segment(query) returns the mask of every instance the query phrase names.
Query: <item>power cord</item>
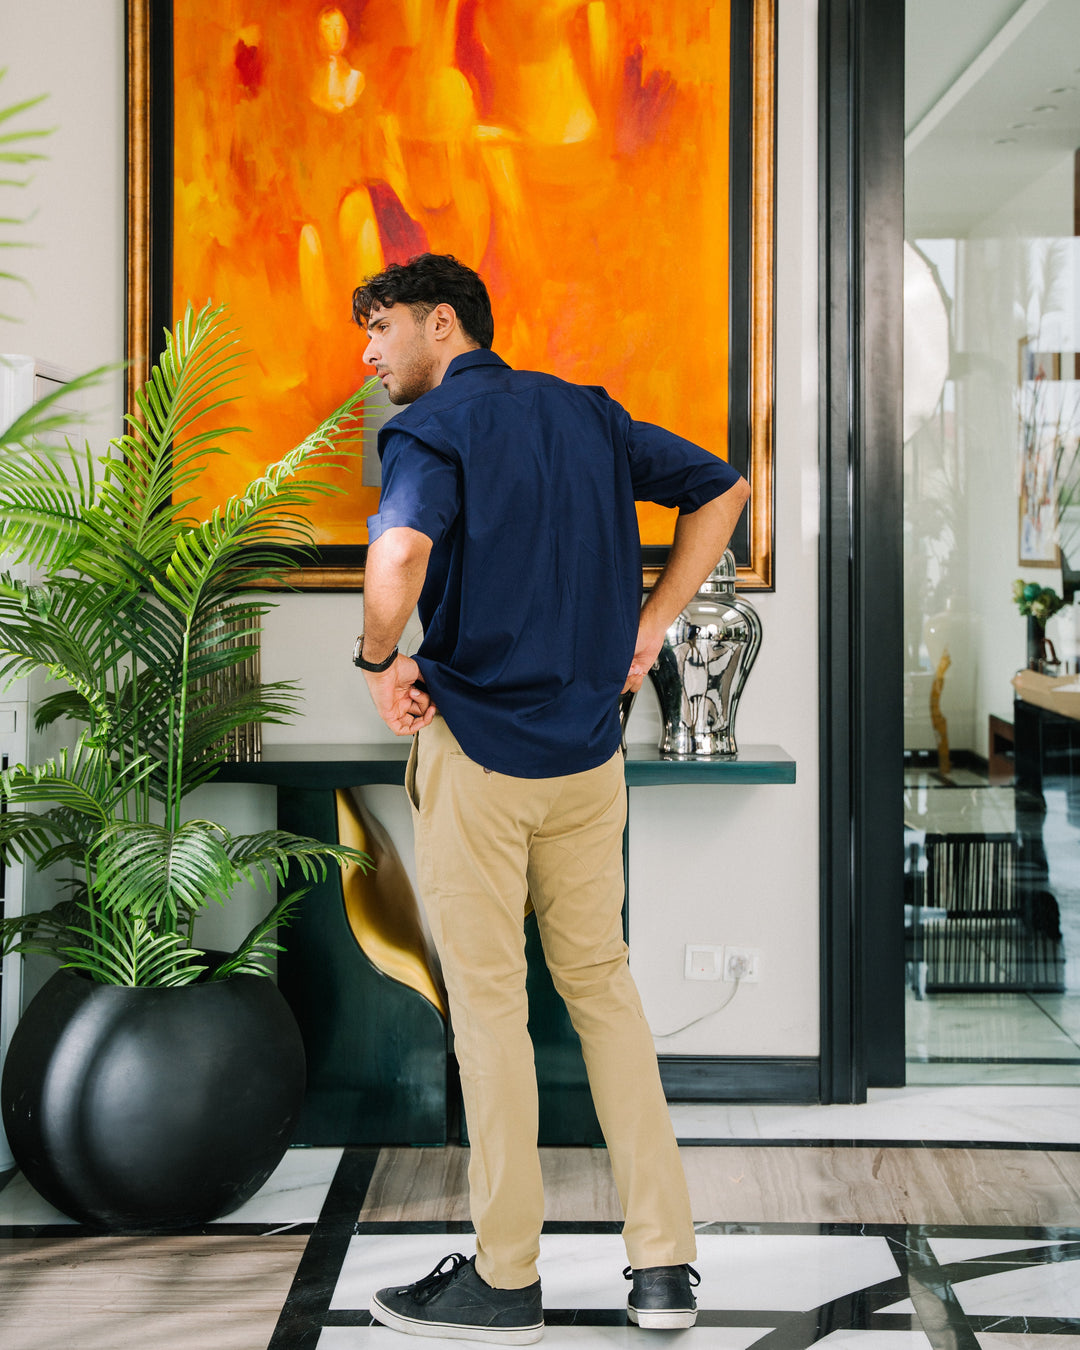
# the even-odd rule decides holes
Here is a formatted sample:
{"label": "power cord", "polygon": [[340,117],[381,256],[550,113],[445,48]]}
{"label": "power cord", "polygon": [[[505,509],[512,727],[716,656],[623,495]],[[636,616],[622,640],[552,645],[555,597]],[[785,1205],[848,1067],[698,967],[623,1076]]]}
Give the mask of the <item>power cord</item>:
{"label": "power cord", "polygon": [[734,987],[731,993],[725,1001],[673,1030],[663,1033],[653,1033],[655,1039],[664,1039],[672,1037],[694,1026],[725,1009],[735,997],[742,982],[741,978],[735,978]]}

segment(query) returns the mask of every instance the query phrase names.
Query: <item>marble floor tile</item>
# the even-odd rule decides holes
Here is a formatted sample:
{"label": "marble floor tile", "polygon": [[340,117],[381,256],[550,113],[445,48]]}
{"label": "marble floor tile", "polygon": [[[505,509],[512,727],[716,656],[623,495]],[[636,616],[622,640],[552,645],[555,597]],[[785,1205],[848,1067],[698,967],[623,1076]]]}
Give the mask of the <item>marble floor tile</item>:
{"label": "marble floor tile", "polygon": [[727,1223],[857,1223],[948,1225],[990,1225],[1000,1223],[1058,1225],[1072,1222],[1080,1212],[1080,1154],[1030,1150],[913,1147],[746,1147],[736,1145],[718,1152],[715,1148],[683,1148],[682,1155],[695,1217],[717,1216]]}
{"label": "marble floor tile", "polygon": [[926,1086],[966,1084],[975,1085],[1025,1086],[1080,1086],[1080,1065],[1065,1062],[1045,1064],[1035,1063],[979,1063],[970,1061],[921,1063],[914,1060],[907,1065],[907,1077],[909,1084]]}
{"label": "marble floor tile", "polygon": [[923,787],[947,790],[954,787],[991,789],[986,775],[961,767],[953,767],[946,779],[936,769],[923,765],[904,768],[904,787]]}
{"label": "marble floor tile", "polygon": [[[773,1329],[768,1327],[704,1327],[685,1332],[649,1332],[647,1345],[643,1345],[643,1333],[634,1325],[600,1327],[578,1326],[547,1326],[541,1344],[548,1350],[636,1350],[662,1350],[669,1346],[696,1346],[703,1350],[745,1350]],[[360,1328],[324,1328],[318,1341],[317,1350],[401,1350],[403,1338],[399,1333],[377,1325]],[[462,1347],[463,1341],[441,1338],[424,1338],[422,1344],[427,1347]],[[898,1343],[882,1344],[881,1350],[906,1350]],[[925,1341],[912,1350],[925,1350]],[[867,1345],[859,1350],[873,1350],[873,1346]]]}
{"label": "marble floor tile", "polygon": [[[702,1278],[696,1293],[700,1309],[803,1311],[897,1275],[897,1268],[885,1239],[873,1237],[700,1234],[695,1266]],[[539,1266],[546,1308],[553,1309],[623,1309],[629,1287],[621,1273],[626,1263],[625,1249],[618,1234],[556,1234],[543,1235]],[[457,1248],[469,1256],[475,1248],[471,1239],[429,1234],[362,1235],[352,1238],[330,1310],[367,1309],[371,1294],[380,1287],[413,1282],[433,1270],[441,1258]]]}
{"label": "marble floor tile", "polygon": [[987,1332],[976,1332],[975,1338],[981,1350],[1077,1350],[1077,1339],[1072,1335]]}
{"label": "marble floor tile", "polygon": [[695,1267],[701,1274],[702,1286],[696,1291],[700,1307],[730,1310],[751,1309],[805,1310],[898,1275],[896,1264],[884,1238],[838,1236],[829,1238],[752,1234],[699,1235]]}
{"label": "marble floor tile", "polygon": [[0,1239],[0,1342],[6,1350],[177,1350],[183,1345],[219,1350],[253,1350],[268,1344],[307,1241],[304,1236],[259,1237],[255,1246],[249,1238],[214,1235],[145,1237],[67,1235],[49,1238]]}
{"label": "marble floor tile", "polygon": [[730,1105],[719,1103],[673,1103],[669,1109],[679,1139],[895,1140],[1013,1142],[1027,1144],[1080,1143],[1080,1085],[951,1085],[913,1084],[898,1089],[871,1089],[863,1104]]}
{"label": "marble floor tile", "polygon": [[984,1256],[1000,1255],[1006,1253],[1021,1252],[1059,1245],[1052,1241],[1032,1241],[1021,1238],[977,1238],[929,1238],[929,1245],[936,1259],[943,1265],[974,1260]]}
{"label": "marble floor tile", "polygon": [[1050,1057],[1080,1059],[1080,1047],[1040,1004],[1025,994],[931,994],[919,1000],[910,989],[905,1002],[906,1046],[909,1065],[918,1060],[938,1056],[976,1060],[998,1058],[1020,1060]]}
{"label": "marble floor tile", "polygon": [[1039,1317],[1080,1318],[1080,1261],[1066,1261],[1061,1263],[1030,1266],[955,1283],[954,1292],[964,1312],[970,1315],[987,1315],[1017,1317]]}
{"label": "marble floor tile", "polygon": [[40,1196],[20,1172],[0,1192],[0,1225],[74,1225],[75,1221],[64,1215]]}
{"label": "marble floor tile", "polygon": [[[359,1216],[361,1222],[416,1222],[469,1220],[468,1170],[469,1149],[451,1144],[442,1149],[383,1148]],[[545,1221],[620,1220],[623,1215],[605,1149],[543,1147],[538,1150],[544,1180]]]}
{"label": "marble floor tile", "polygon": [[[865,1223],[884,1224],[997,1224],[1058,1224],[1071,1222],[1080,1210],[1080,1154],[1072,1151],[891,1145],[885,1149],[876,1144],[796,1146],[784,1143],[732,1143],[725,1147],[685,1144],[680,1151],[695,1222],[701,1232],[719,1231],[712,1223],[779,1224]],[[469,1220],[467,1197],[463,1192],[469,1157],[467,1149],[440,1150],[384,1149],[360,1214],[361,1223],[424,1223]],[[622,1215],[606,1150],[593,1148],[558,1149],[561,1162],[554,1197],[546,1196],[545,1214],[549,1222],[619,1223]],[[451,1177],[449,1189],[441,1190],[445,1177]]]}
{"label": "marble floor tile", "polygon": [[832,1332],[815,1342],[815,1346],[829,1346],[841,1350],[928,1350],[932,1343],[923,1331],[842,1329]]}
{"label": "marble floor tile", "polygon": [[1066,1033],[1077,1045],[1080,1054],[1080,994],[1072,993],[1063,994],[1035,994],[1031,996],[1034,1003]]}
{"label": "marble floor tile", "polygon": [[[317,1220],[343,1150],[291,1148],[262,1188],[240,1208],[215,1222],[225,1224],[246,1223],[291,1225],[297,1223],[312,1223]],[[0,1192],[0,1225],[71,1225],[76,1223],[40,1196],[20,1172]]]}
{"label": "marble floor tile", "polygon": [[276,1223],[284,1225],[317,1221],[343,1152],[343,1148],[290,1148],[262,1188],[245,1204],[220,1221],[224,1223]]}
{"label": "marble floor tile", "polygon": [[1012,834],[1016,826],[1015,793],[1011,787],[967,787],[943,788],[925,783],[906,787],[904,794],[904,821],[907,828],[936,834],[962,833]]}

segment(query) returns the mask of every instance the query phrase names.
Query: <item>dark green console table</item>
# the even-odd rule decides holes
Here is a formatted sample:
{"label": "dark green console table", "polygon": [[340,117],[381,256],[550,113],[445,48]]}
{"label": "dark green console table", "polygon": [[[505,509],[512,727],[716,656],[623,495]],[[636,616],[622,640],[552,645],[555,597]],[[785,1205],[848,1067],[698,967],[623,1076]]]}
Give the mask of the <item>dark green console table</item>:
{"label": "dark green console table", "polygon": [[[218,771],[217,780],[324,789],[382,784],[402,785],[412,740],[404,738],[398,741],[373,744],[273,745],[264,747],[260,761],[226,764]],[[746,784],[793,784],[796,780],[796,762],[784,749],[771,745],[746,747],[735,760],[681,760],[661,758],[656,748],[634,743],[628,747],[626,762],[627,787],[685,784],[739,785]]]}
{"label": "dark green console table", "polygon": [[[372,1144],[443,1144],[453,1135],[457,1112],[457,1094],[444,1019],[422,995],[382,973],[369,960],[354,938],[346,916],[339,872],[311,888],[285,936],[286,949],[279,958],[278,980],[300,1023],[308,1058],[308,1092],[296,1142],[317,1145]],[[260,761],[223,765],[216,780],[277,786],[279,828],[337,841],[336,790],[374,785],[403,785],[410,740],[374,744],[266,746]],[[591,1102],[579,1043],[545,966],[534,916],[526,921],[530,1018],[540,1090],[540,1142],[544,1144],[598,1144],[603,1141]],[[632,744],[626,754],[627,789],[682,784],[715,785],[790,784],[795,782],[796,762],[777,746],[746,746],[734,760],[663,760],[654,747]]]}

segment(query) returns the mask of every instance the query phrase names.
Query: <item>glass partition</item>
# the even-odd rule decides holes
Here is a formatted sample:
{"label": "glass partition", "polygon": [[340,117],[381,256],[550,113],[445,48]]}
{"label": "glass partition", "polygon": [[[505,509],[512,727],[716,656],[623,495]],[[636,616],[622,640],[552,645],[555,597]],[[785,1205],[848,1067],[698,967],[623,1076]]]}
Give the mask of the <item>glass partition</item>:
{"label": "glass partition", "polygon": [[1080,4],[969,0],[962,6],[907,0],[904,501],[905,931],[907,950],[908,1082],[1080,1083],[1080,605],[1080,241],[1077,237],[1080,128]]}

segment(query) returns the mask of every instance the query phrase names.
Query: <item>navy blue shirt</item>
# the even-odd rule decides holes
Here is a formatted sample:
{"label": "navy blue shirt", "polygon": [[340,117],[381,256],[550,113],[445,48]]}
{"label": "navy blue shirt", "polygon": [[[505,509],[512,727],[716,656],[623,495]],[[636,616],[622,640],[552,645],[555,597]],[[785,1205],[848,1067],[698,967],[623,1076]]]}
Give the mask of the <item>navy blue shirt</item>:
{"label": "navy blue shirt", "polygon": [[490,769],[519,777],[546,777],[584,771],[608,761],[621,742],[617,704],[635,650],[641,601],[641,558],[635,499],[692,511],[730,488],[740,477],[727,463],[703,449],[651,424],[636,422],[601,388],[575,385],[542,373],[514,371],[493,352],[481,348],[455,357],[440,383],[393,418],[379,432],[382,485],[379,512],[368,521],[371,542],[390,527],[407,526],[431,538],[433,546],[418,609],[425,636],[415,657],[433,701],[468,757]]}

